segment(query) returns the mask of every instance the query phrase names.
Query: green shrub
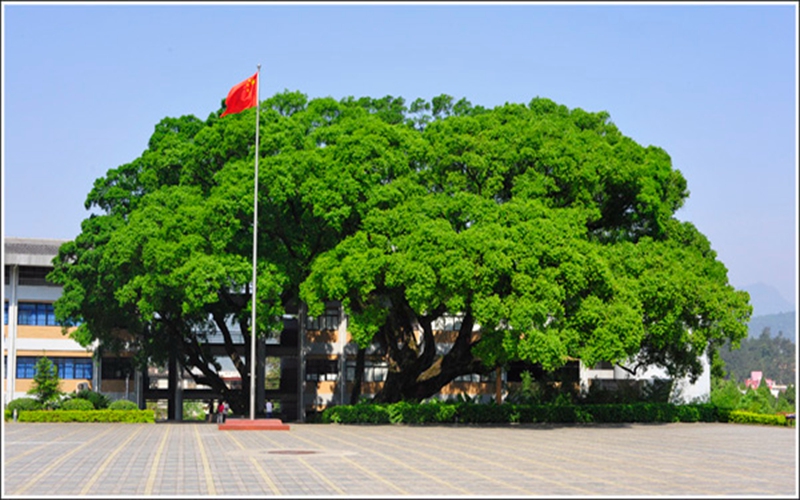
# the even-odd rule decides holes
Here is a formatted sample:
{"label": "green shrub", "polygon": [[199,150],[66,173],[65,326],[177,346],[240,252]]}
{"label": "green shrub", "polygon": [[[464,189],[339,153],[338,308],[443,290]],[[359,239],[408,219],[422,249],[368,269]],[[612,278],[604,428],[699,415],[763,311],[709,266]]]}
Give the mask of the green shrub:
{"label": "green shrub", "polygon": [[669,403],[641,403],[614,405],[587,405],[586,409],[592,413],[595,422],[606,422],[610,423],[617,422],[655,423],[678,422],[713,422],[718,421],[717,408],[710,404],[698,404],[676,405]]}
{"label": "green shrub", "polygon": [[544,389],[541,383],[535,382],[532,375],[529,371],[524,371],[520,374],[521,380],[519,385],[512,386],[506,399],[506,403],[519,404],[540,404],[545,397]]}
{"label": "green shrub", "polygon": [[710,403],[702,403],[694,405],[698,410],[700,414],[700,422],[716,422],[720,421],[718,409],[714,405]]}
{"label": "green shrub", "polygon": [[76,398],[67,400],[61,403],[61,410],[79,410],[86,411],[95,410],[95,408],[91,401],[84,399]]}
{"label": "green shrub", "polygon": [[7,409],[13,412],[14,408],[19,411],[26,410],[38,410],[42,409],[42,405],[37,399],[24,397],[22,398],[15,399],[8,403]]}
{"label": "green shrub", "polygon": [[4,412],[4,421],[13,421],[13,413],[16,408],[18,414],[23,411],[40,410],[43,408],[42,404],[37,400],[32,398],[24,397],[22,398],[14,399],[6,405]]}
{"label": "green shrub", "polygon": [[496,422],[498,418],[502,418],[498,409],[504,405],[494,405],[491,407],[488,405],[466,403],[458,404],[457,419],[459,423],[478,424]]}
{"label": "green shrub", "polygon": [[394,423],[423,424],[428,423],[446,423],[455,421],[457,410],[457,404],[437,401],[425,402],[427,403],[416,404],[405,402],[399,402],[387,406],[387,411],[389,415],[389,422]]}
{"label": "green shrub", "polygon": [[455,405],[449,404],[435,403],[428,407],[434,417],[434,421],[438,423],[449,423],[455,421],[457,413],[457,409]]}
{"label": "green shrub", "polygon": [[550,411],[549,422],[554,423],[587,423],[593,421],[591,413],[582,407],[577,405],[555,405],[549,407]]}
{"label": "green shrub", "polygon": [[508,410],[514,419],[520,423],[540,423],[547,422],[549,418],[549,412],[546,406],[534,405],[518,405]]}
{"label": "green shrub", "polygon": [[357,413],[353,416],[359,419],[359,421],[366,423],[372,423],[376,424],[389,422],[389,412],[385,407],[372,405],[359,405],[357,408]]}
{"label": "green shrub", "polygon": [[108,405],[108,410],[138,410],[139,408],[137,404],[131,401],[122,399],[121,400],[117,400]]}
{"label": "green shrub", "polygon": [[637,422],[667,423],[672,422],[679,422],[680,420],[678,405],[667,403],[660,404],[647,404],[637,407]]}
{"label": "green shrub", "polygon": [[512,423],[597,423],[704,422],[727,421],[727,413],[711,404],[676,405],[669,403],[643,402],[627,404],[584,404],[580,405],[566,404],[564,399],[560,404],[481,404],[465,402],[455,403],[436,401],[416,404],[405,401],[387,405],[363,403],[353,406],[337,406],[325,409],[320,420],[324,423],[404,423],[408,424],[449,423],[453,422],[471,424]]}
{"label": "green shrub", "polygon": [[326,408],[321,414],[317,414],[318,420],[322,423],[342,423],[342,414],[343,410],[346,411],[344,406],[337,406],[335,407]]}
{"label": "green shrub", "polygon": [[604,423],[614,423],[631,422],[635,421],[634,405],[596,404],[594,405],[587,405],[583,406],[584,411],[588,412],[592,417],[592,421]]}
{"label": "green shrub", "polygon": [[776,410],[776,399],[772,396],[770,391],[766,384],[762,384],[757,390],[748,389],[742,397],[739,406],[736,407],[737,410],[743,410],[751,413],[768,414],[773,414]]}
{"label": "green shrub", "polygon": [[710,403],[719,408],[733,410],[739,407],[743,395],[740,391],[735,381],[731,380],[721,380],[713,380],[713,386],[710,395]]}
{"label": "green shrub", "polygon": [[785,416],[780,414],[761,414],[749,412],[741,410],[735,410],[730,412],[729,418],[729,422],[736,423],[751,424],[774,425],[784,426],[791,425],[791,422],[788,422]]}
{"label": "green shrub", "polygon": [[85,389],[76,393],[71,399],[82,399],[90,401],[93,405],[95,409],[103,409],[108,408],[111,401],[106,395],[91,390]]}
{"label": "green shrub", "polygon": [[401,402],[394,403],[387,406],[389,417],[391,423],[408,423],[412,418],[411,412],[413,411],[412,404],[405,401],[399,401]]}
{"label": "green shrub", "polygon": [[152,423],[155,421],[153,412],[149,410],[137,410],[92,410],[88,411],[72,410],[62,410],[46,411],[42,410],[32,411],[23,411],[19,413],[18,422],[107,422],[130,423]]}
{"label": "green shrub", "polygon": [[700,419],[699,411],[695,408],[691,406],[677,406],[677,414],[679,421],[684,422],[696,422]]}
{"label": "green shrub", "polygon": [[323,423],[360,423],[381,424],[390,422],[389,413],[386,406],[362,403],[353,406],[345,405],[326,408],[322,413],[320,420]]}
{"label": "green shrub", "polygon": [[[336,406],[324,409],[319,419],[323,424],[338,424],[342,423],[342,413],[349,411],[350,407],[340,406]],[[318,417],[321,414],[317,413]]]}

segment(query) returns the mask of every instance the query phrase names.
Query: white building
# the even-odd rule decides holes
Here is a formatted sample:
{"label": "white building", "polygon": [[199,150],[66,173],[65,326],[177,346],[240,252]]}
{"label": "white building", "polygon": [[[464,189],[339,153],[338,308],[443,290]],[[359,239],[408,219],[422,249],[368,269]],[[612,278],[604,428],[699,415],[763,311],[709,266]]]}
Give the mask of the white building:
{"label": "white building", "polygon": [[[665,380],[670,378],[665,368],[651,366],[634,374],[618,366],[607,363],[601,363],[592,368],[588,367],[580,362],[580,382],[582,391],[586,391],[594,382],[598,381],[611,389],[616,381],[634,381],[651,382],[655,380]],[[693,384],[687,376],[674,381],[670,400],[677,403],[709,402],[711,389],[710,366],[708,357],[705,353],[701,359],[703,372]]]}

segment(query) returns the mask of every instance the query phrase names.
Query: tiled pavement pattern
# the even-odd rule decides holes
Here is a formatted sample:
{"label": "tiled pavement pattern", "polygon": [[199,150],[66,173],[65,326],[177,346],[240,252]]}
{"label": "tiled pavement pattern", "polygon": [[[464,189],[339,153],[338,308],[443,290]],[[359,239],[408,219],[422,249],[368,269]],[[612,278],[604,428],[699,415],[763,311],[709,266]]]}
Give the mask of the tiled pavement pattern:
{"label": "tiled pavement pattern", "polygon": [[797,429],[729,424],[604,425],[588,426],[363,426],[291,424],[291,431],[220,431],[215,424],[196,423],[120,424],[77,423],[71,424],[7,423],[4,428],[3,497],[126,496],[238,497],[247,496],[402,496],[419,497],[442,496],[614,496],[692,496],[797,497]]}

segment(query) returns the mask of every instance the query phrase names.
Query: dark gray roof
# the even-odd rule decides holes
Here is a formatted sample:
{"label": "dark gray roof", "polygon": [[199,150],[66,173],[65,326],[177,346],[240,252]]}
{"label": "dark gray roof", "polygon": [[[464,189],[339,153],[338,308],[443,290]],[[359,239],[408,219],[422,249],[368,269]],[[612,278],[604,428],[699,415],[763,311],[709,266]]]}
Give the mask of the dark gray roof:
{"label": "dark gray roof", "polygon": [[49,267],[53,258],[57,255],[59,247],[64,243],[71,240],[44,239],[28,238],[15,238],[7,237],[4,241],[4,264],[9,265],[45,266]]}

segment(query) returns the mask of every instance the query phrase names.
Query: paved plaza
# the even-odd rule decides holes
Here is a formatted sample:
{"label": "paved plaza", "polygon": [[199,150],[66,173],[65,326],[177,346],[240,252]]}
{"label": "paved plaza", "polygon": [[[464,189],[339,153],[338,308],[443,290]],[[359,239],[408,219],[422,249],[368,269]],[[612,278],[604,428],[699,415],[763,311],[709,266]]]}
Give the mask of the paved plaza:
{"label": "paved plaza", "polygon": [[109,424],[91,423],[5,423],[3,438],[4,458],[3,497],[125,496],[237,497],[250,496],[393,496],[425,497],[438,496],[518,497],[553,496],[688,496],[797,497],[797,428],[702,423],[598,425],[444,426],[291,424],[290,431],[220,431],[214,423]]}

